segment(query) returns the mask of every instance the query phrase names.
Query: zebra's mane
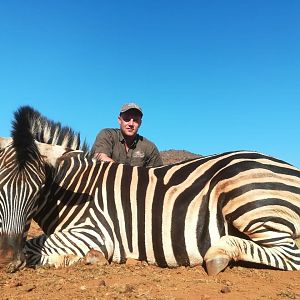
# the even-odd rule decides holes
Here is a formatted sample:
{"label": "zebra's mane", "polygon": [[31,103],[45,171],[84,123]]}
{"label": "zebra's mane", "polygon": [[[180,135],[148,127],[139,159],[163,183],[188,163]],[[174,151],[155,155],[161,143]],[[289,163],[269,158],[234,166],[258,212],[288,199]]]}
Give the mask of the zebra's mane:
{"label": "zebra's mane", "polygon": [[20,165],[24,164],[31,156],[38,152],[35,142],[36,141],[52,145],[59,145],[72,150],[81,150],[87,153],[90,152],[85,141],[81,146],[80,139],[80,134],[75,132],[69,127],[63,126],[58,122],[54,122],[41,115],[40,113],[29,106],[21,106],[14,114],[14,119],[12,122],[12,130],[11,134],[13,139],[13,144],[16,151],[18,160]]}

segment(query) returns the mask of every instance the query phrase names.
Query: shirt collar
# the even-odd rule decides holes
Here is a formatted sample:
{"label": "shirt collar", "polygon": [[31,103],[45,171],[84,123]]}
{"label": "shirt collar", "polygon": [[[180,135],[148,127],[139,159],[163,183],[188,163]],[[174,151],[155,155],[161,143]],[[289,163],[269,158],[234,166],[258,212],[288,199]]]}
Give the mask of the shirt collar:
{"label": "shirt collar", "polygon": [[[135,148],[137,143],[139,139],[139,134],[136,134],[135,138],[133,142],[130,146],[130,148]],[[120,129],[119,131],[119,141],[123,143],[125,143],[125,140],[123,135]]]}

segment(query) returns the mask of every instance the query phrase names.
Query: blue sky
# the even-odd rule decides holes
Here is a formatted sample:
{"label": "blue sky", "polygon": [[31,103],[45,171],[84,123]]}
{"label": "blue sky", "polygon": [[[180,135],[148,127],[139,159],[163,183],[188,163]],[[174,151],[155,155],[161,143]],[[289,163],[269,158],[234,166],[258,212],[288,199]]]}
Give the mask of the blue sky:
{"label": "blue sky", "polygon": [[98,131],[105,127],[118,127],[117,116],[121,105],[126,102],[137,102],[144,109],[144,118],[140,133],[156,143],[160,150],[178,149],[205,155],[240,149],[254,150],[274,156],[300,167],[300,139],[299,128],[300,92],[300,1],[255,0],[217,1],[137,0],[133,1],[59,0],[0,0],[0,136],[10,136],[12,113],[22,105],[30,105],[47,117],[78,130],[91,146]]}

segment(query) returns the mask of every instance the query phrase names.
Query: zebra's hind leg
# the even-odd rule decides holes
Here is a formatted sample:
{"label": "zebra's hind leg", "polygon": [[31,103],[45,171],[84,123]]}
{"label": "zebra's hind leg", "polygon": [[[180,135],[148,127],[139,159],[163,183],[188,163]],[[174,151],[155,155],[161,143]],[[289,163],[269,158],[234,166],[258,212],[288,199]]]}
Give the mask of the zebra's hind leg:
{"label": "zebra's hind leg", "polygon": [[286,270],[300,270],[300,250],[293,239],[286,236],[281,239],[274,239],[274,235],[268,240],[264,240],[264,244],[260,246],[259,241],[246,240],[238,237],[228,235],[223,237],[211,247],[210,247],[205,255],[204,260],[206,264],[208,275],[215,275],[224,270],[231,260],[238,261],[245,261],[265,265],[279,269]]}

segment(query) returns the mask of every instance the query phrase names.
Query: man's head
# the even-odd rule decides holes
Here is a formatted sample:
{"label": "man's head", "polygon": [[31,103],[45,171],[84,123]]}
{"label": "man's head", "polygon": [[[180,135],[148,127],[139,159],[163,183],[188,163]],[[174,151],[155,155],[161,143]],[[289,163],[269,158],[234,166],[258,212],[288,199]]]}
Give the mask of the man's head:
{"label": "man's head", "polygon": [[121,131],[124,137],[130,137],[134,138],[137,133],[140,126],[142,122],[142,115],[143,117],[142,109],[137,104],[133,103],[128,103],[126,104],[125,104],[121,107],[120,112],[118,119]]}

